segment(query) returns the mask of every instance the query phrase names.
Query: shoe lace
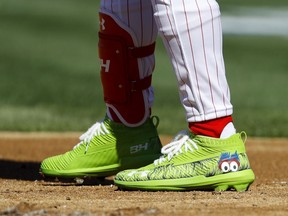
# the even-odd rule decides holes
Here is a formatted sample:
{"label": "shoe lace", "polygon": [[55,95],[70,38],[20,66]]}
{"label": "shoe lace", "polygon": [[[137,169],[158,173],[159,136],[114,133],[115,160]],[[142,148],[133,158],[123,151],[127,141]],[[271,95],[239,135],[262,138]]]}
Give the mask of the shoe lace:
{"label": "shoe lace", "polygon": [[160,164],[168,159],[169,162],[175,155],[181,154],[183,153],[182,148],[183,145],[184,147],[185,152],[189,151],[193,152],[193,146],[197,151],[198,147],[197,145],[192,139],[191,140],[187,131],[180,131],[172,141],[172,142],[162,147],[161,152],[163,155],[158,159],[154,160],[154,165],[156,165]]}
{"label": "shoe lace", "polygon": [[88,130],[79,137],[80,140],[81,141],[72,148],[75,149],[84,144],[86,145],[85,152],[86,153],[89,147],[91,141],[95,136],[108,134],[109,132],[105,125],[103,121],[99,122],[97,122],[91,126]]}

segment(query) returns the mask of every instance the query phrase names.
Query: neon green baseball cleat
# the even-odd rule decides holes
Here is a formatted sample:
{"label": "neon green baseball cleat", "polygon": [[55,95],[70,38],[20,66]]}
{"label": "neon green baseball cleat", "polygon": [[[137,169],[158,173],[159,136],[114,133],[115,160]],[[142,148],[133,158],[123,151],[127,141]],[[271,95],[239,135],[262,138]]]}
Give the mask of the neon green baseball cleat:
{"label": "neon green baseball cleat", "polygon": [[189,132],[182,131],[175,137],[173,141],[162,148],[162,156],[151,164],[138,169],[132,169],[123,171],[117,174],[114,181],[119,188],[131,190],[206,190],[225,191],[229,189],[234,189],[237,191],[246,191],[255,178],[253,171],[251,169],[245,149],[244,143],[241,137],[242,135],[247,136],[244,132],[236,134],[226,139],[219,139],[195,135]]}
{"label": "neon green baseball cleat", "polygon": [[[106,117],[102,122],[98,122],[92,126],[89,130],[80,137],[80,143],[75,146],[72,150],[64,154],[47,158],[41,163],[40,172],[45,176],[49,176],[66,178],[83,177],[89,176],[104,177],[116,174],[118,172],[124,169],[137,168],[148,164],[152,162],[161,155],[161,148],[162,146],[157,133],[156,128],[159,122],[158,118],[153,117],[149,119],[141,126],[133,128],[127,127],[122,124],[116,123]],[[152,123],[155,118],[157,120],[156,124]]]}

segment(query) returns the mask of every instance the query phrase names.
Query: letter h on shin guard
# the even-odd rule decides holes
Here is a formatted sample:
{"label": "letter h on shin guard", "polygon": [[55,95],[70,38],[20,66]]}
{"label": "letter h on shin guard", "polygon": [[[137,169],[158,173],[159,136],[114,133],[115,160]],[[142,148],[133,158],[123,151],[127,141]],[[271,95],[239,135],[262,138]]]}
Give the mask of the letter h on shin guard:
{"label": "letter h on shin guard", "polygon": [[121,122],[128,126],[136,126],[144,122],[149,115],[150,111],[144,94],[143,90],[148,89],[151,85],[151,81],[152,75],[146,77],[141,79],[139,72],[138,59],[141,58],[152,55],[155,49],[155,43],[142,47],[135,47],[133,40],[130,34],[119,25],[109,14],[99,13],[100,17],[99,46],[99,54],[101,70],[101,78],[104,96],[104,100],[108,108],[108,111],[113,120]]}

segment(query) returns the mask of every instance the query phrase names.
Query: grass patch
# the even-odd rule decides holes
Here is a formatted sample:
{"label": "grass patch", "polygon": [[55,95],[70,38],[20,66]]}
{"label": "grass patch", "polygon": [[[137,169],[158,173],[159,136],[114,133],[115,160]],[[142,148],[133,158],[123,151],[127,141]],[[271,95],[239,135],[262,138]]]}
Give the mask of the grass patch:
{"label": "grass patch", "polygon": [[282,9],[285,8],[287,9],[288,8],[287,1],[285,0],[276,0],[272,1],[268,0],[252,0],[254,1],[248,0],[219,0],[218,2],[223,11],[229,10],[234,8],[235,10],[235,7],[254,7],[259,8],[264,7],[273,8],[277,8],[281,7]]}
{"label": "grass patch", "polygon": [[224,51],[226,62],[227,74],[231,89],[232,95],[232,102],[235,108],[235,116],[236,125],[254,135],[255,136],[286,136],[288,135],[285,129],[285,125],[288,119],[288,113],[286,107],[288,107],[288,101],[284,99],[287,92],[287,88],[286,84],[288,77],[287,71],[288,65],[285,56],[288,50],[288,38],[274,37],[256,37],[250,36],[242,37],[232,36],[230,37],[225,37],[225,42]]}
{"label": "grass patch", "polygon": [[[105,107],[102,97],[102,89],[98,72],[97,40],[98,22],[97,8],[100,1],[85,0],[81,1],[71,0],[52,0],[48,2],[43,0],[30,0],[26,1],[12,0],[2,0],[0,6],[0,130],[5,131],[85,131],[94,121],[102,119],[105,113]],[[288,121],[288,103],[285,99],[288,64],[285,57],[288,50],[287,38],[276,37],[224,36],[224,52],[228,79],[230,84],[235,113],[234,118],[238,129],[247,131],[250,136],[288,136],[288,132],[285,128]],[[162,43],[158,43],[156,54],[157,63],[153,81],[155,88],[155,101],[153,113],[161,118],[159,132],[163,134],[173,134],[186,127],[184,110],[180,104],[175,76]],[[229,1],[221,1],[220,3],[226,11],[233,4]],[[281,5],[284,1],[272,1],[275,6]],[[257,0],[249,3],[254,6],[263,1]],[[234,5],[241,6],[244,1],[236,1]],[[270,1],[265,4],[270,7]]]}

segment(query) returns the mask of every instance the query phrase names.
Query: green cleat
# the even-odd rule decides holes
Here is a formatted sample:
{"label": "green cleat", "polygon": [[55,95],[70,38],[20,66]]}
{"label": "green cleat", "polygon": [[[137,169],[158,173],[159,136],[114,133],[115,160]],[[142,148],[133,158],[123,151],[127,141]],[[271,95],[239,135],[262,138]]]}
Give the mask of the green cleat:
{"label": "green cleat", "polygon": [[246,191],[255,179],[254,174],[250,167],[244,144],[241,135],[246,135],[244,132],[236,134],[226,139],[220,139],[194,135],[190,132],[182,131],[175,137],[173,141],[162,148],[162,156],[151,164],[138,169],[132,169],[123,171],[117,174],[114,181],[117,186],[122,189],[133,190],[206,190],[225,191],[231,189],[238,191]]}
{"label": "green cleat", "polygon": [[[137,168],[144,166],[152,162],[161,155],[161,148],[162,146],[157,133],[156,128],[158,125],[159,119],[155,117],[150,118],[141,126],[133,128],[127,127],[122,124],[116,123],[106,117],[102,122],[98,122],[92,126],[89,130],[80,137],[80,143],[75,146],[71,151],[69,151],[64,154],[47,158],[41,163],[40,172],[45,176],[66,178],[85,177],[91,176],[102,177],[113,175],[124,169]],[[153,122],[153,119],[157,119],[156,126]]]}

